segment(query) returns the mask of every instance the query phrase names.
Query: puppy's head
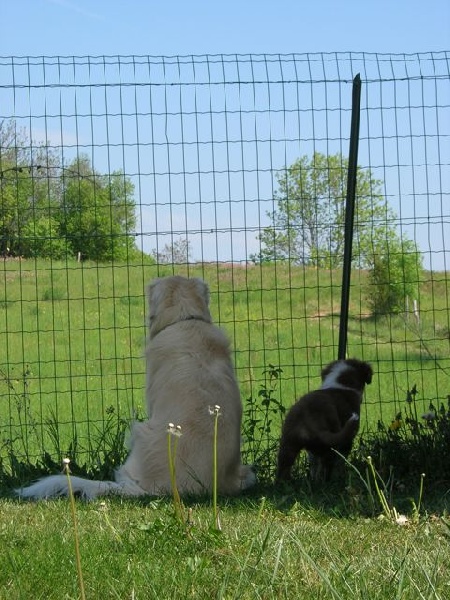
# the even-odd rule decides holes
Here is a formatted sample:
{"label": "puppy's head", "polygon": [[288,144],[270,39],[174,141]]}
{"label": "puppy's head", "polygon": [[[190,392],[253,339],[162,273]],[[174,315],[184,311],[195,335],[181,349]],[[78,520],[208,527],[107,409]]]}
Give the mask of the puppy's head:
{"label": "puppy's head", "polygon": [[147,288],[149,305],[149,321],[150,337],[153,337],[162,330],[172,324],[189,319],[197,319],[211,323],[211,317],[209,309],[209,300],[210,296],[208,286],[199,278],[187,278],[179,276],[172,276],[153,280]]}
{"label": "puppy's head", "polygon": [[366,384],[371,384],[373,373],[372,366],[368,363],[357,359],[347,359],[345,360],[338,360],[331,363],[323,369],[321,374],[322,380],[322,388],[349,388],[359,392],[363,391]]}

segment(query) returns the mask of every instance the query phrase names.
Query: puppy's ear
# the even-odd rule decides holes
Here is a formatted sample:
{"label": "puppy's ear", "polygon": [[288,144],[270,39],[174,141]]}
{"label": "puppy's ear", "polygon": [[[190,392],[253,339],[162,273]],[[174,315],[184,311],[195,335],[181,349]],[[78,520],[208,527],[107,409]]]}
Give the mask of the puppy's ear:
{"label": "puppy's ear", "polygon": [[364,380],[366,384],[370,384],[372,381],[373,371],[371,365],[368,363],[363,363],[363,368]]}
{"label": "puppy's ear", "polygon": [[321,380],[324,381],[325,379],[329,374],[333,368],[337,361],[333,361],[322,369],[321,374]]}

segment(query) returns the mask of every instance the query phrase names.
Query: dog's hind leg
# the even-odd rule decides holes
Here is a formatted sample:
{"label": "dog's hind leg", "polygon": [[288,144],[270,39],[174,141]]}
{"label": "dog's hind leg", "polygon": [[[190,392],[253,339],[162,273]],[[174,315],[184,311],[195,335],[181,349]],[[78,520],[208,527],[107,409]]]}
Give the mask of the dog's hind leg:
{"label": "dog's hind leg", "polygon": [[302,447],[298,440],[288,439],[282,437],[278,456],[276,477],[276,481],[287,481],[291,479],[291,470]]}
{"label": "dog's hind leg", "polygon": [[312,481],[318,482],[322,481],[324,482],[329,480],[334,469],[337,458],[333,450],[329,450],[316,454],[317,453],[308,452],[309,473]]}

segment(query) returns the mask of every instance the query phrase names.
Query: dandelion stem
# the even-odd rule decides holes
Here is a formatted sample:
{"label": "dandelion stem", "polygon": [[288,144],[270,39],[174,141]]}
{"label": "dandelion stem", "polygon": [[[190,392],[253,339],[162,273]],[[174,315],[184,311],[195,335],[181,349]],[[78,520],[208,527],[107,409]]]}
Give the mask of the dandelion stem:
{"label": "dandelion stem", "polygon": [[424,483],[425,473],[422,473],[421,476],[420,482],[419,495],[417,509],[417,515],[419,518],[420,514],[420,511],[423,493],[423,487]]}
{"label": "dandelion stem", "polygon": [[383,511],[388,518],[395,516],[395,509],[392,511],[389,506],[386,498],[384,493],[380,488],[377,479],[377,474],[371,458],[370,456],[366,459],[373,477],[376,492],[382,507]]}
{"label": "dandelion stem", "polygon": [[219,405],[215,405],[214,407],[209,407],[209,414],[214,417],[213,440],[213,471],[212,492],[213,514],[213,527],[220,532],[221,527],[217,501],[218,475],[218,419],[221,414]]}
{"label": "dandelion stem", "polygon": [[214,418],[214,431],[213,454],[213,503],[214,525],[219,531],[221,527],[218,511],[217,500],[217,466],[217,453],[218,431],[218,427],[219,409],[216,408]]}
{"label": "dandelion stem", "polygon": [[75,502],[71,480],[70,475],[69,463],[69,459],[64,459],[64,470],[67,476],[68,482],[69,497],[70,501],[73,524],[74,531],[75,547],[75,552],[77,569],[81,599],[84,600],[86,599],[83,576],[81,564],[81,557],[79,545],[79,538],[78,533]]}
{"label": "dandelion stem", "polygon": [[[168,434],[168,455],[170,475],[175,517],[182,522],[183,520],[183,512],[182,505],[176,482],[176,469],[175,462],[179,435],[181,435],[173,425],[169,423]],[[172,448],[172,437],[176,437],[175,438]]]}

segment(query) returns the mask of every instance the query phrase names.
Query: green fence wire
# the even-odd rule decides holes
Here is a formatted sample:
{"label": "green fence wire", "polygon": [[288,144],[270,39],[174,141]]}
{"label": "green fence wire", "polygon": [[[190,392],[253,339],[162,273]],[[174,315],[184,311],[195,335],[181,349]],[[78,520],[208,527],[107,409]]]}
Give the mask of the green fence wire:
{"label": "green fence wire", "polygon": [[[420,409],[445,402],[450,392],[449,242],[450,238],[450,52],[432,52],[409,55],[349,53],[283,55],[0,57],[0,446],[32,459],[41,451],[75,439],[83,449],[99,434],[106,440],[110,415],[128,419],[143,414],[145,375],[144,353],[146,313],[145,286],[153,277],[176,273],[203,277],[211,287],[212,316],[230,335],[244,403],[273,386],[273,394],[288,407],[299,394],[318,384],[321,366],[337,357],[343,253],[343,213],[350,128],[352,79],[360,72],[362,85],[357,200],[352,281],[349,309],[348,354],[373,362],[375,379],[366,391],[363,428],[375,429],[378,419],[388,423],[403,406],[409,390],[416,388]],[[270,381],[270,370],[281,368],[279,381]]]}

